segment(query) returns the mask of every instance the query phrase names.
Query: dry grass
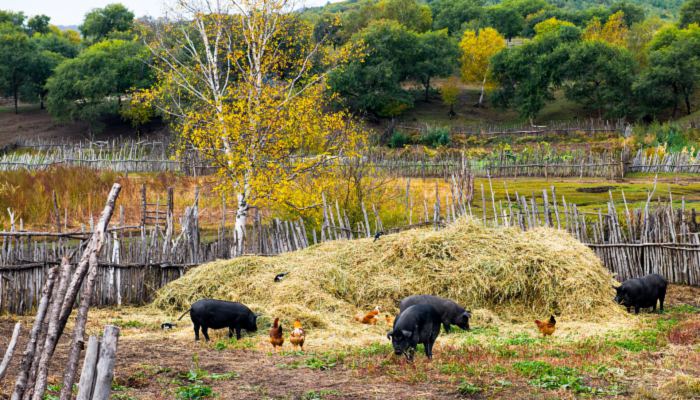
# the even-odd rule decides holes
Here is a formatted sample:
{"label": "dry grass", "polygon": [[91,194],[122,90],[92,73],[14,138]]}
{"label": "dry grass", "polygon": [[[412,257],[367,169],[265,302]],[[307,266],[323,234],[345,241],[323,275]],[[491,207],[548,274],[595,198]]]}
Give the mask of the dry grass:
{"label": "dry grass", "polygon": [[[215,262],[200,266],[158,292],[153,305],[171,314],[187,309],[195,301],[202,298],[217,298],[243,302],[268,319],[280,316],[287,325],[299,317],[305,326],[315,330],[315,335],[322,343],[346,345],[365,344],[387,331],[386,325],[381,323],[373,327],[360,325],[352,320],[354,315],[379,305],[387,312],[396,313],[399,299],[411,294],[430,293],[450,298],[475,311],[474,324],[525,322],[554,313],[565,321],[618,321],[628,318],[613,302],[612,278],[591,251],[565,233],[547,229],[524,232],[514,229],[491,229],[467,220],[462,220],[441,231],[414,230],[383,237],[376,243],[367,240],[328,242],[305,250],[276,257],[251,257]],[[291,272],[281,283],[273,283],[273,277],[279,272]]]}

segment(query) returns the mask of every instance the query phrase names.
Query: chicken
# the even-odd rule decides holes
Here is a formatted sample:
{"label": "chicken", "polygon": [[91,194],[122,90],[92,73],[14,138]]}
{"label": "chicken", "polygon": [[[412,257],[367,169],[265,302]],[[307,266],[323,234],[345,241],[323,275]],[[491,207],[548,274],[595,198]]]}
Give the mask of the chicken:
{"label": "chicken", "polygon": [[277,353],[277,347],[282,347],[283,343],[284,343],[283,330],[281,323],[279,323],[279,318],[275,318],[273,325],[270,329],[269,334],[270,338],[270,342],[273,346],[273,348]]}
{"label": "chicken", "polygon": [[555,325],[556,325],[556,321],[553,315],[550,318],[548,322],[538,321],[540,320],[535,320],[535,324],[536,324],[539,330],[543,335],[544,336],[549,336],[553,334],[556,328]]}
{"label": "chicken", "polygon": [[394,324],[395,317],[392,316],[388,314],[385,315],[386,324],[389,326],[393,326],[393,322]]}
{"label": "chicken", "polygon": [[293,347],[299,346],[302,352],[305,339],[305,332],[303,328],[299,319],[296,319],[293,324],[293,329],[290,335],[289,339]]}
{"label": "chicken", "polygon": [[355,320],[363,324],[368,324],[375,325],[377,322],[377,318],[376,318],[380,311],[380,307],[376,305],[375,309],[374,309],[363,316],[359,314],[354,317]]}

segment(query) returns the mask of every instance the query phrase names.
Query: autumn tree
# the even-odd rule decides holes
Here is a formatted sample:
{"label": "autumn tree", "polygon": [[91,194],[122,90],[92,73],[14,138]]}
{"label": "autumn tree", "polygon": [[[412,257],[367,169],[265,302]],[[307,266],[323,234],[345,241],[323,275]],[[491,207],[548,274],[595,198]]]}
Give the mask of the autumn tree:
{"label": "autumn tree", "polygon": [[598,18],[594,18],[587,26],[583,34],[584,40],[592,41],[597,40],[604,41],[610,44],[618,46],[625,46],[627,43],[627,35],[629,30],[625,22],[624,14],[622,11],[618,11],[610,16],[604,25],[601,26],[600,20]]}
{"label": "autumn tree", "polygon": [[448,114],[451,118],[456,115],[454,107],[457,102],[459,93],[459,80],[455,77],[451,77],[444,83],[442,87],[440,92],[442,100],[444,104],[449,106],[449,110]]}
{"label": "autumn tree", "polygon": [[480,96],[476,106],[482,107],[486,88],[492,86],[491,75],[491,58],[497,53],[506,47],[505,38],[493,28],[484,28],[477,33],[471,30],[466,30],[460,43],[460,47],[462,52],[461,77],[464,82],[473,83],[478,83],[482,86]]}
{"label": "autumn tree", "polygon": [[238,252],[242,251],[244,230],[250,206],[260,200],[280,197],[298,180],[327,167],[339,155],[352,155],[360,136],[345,112],[329,112],[324,77],[338,59],[318,56],[324,41],[313,43],[313,28],[291,13],[293,4],[290,0],[178,0],[173,21],[158,21],[145,36],[154,57],[158,84],[137,96],[137,101],[149,101],[167,116],[185,144],[196,149],[219,167],[220,189],[236,193],[238,201],[235,228],[238,238]]}

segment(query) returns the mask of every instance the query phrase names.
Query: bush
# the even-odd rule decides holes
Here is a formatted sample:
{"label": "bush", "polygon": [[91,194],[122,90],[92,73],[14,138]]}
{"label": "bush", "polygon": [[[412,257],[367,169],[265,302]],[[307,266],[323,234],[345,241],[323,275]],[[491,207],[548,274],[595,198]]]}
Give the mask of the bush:
{"label": "bush", "polygon": [[449,128],[445,127],[430,127],[426,133],[422,135],[420,139],[420,143],[427,146],[435,147],[448,146],[451,142],[451,137]]}
{"label": "bush", "polygon": [[409,136],[399,131],[395,131],[392,135],[389,141],[389,148],[402,148],[411,143],[411,140]]}

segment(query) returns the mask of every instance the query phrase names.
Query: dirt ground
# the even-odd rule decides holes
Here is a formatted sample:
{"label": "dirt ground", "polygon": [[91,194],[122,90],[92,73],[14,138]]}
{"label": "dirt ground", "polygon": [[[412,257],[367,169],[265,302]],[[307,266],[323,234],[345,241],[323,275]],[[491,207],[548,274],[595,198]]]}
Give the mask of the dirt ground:
{"label": "dirt ground", "polygon": [[[665,315],[645,314],[633,318],[630,330],[622,334],[620,327],[589,326],[564,323],[552,338],[540,339],[533,325],[473,326],[472,332],[460,332],[439,336],[433,361],[429,362],[420,354],[412,365],[393,355],[386,339],[374,331],[371,343],[362,348],[326,349],[313,347],[313,332],[307,332],[307,352],[294,352],[290,347],[275,355],[267,342],[267,327],[260,327],[258,333],[238,341],[227,339],[224,331],[214,331],[211,343],[194,342],[190,323],[186,316],[172,331],[161,331],[160,323],[174,319],[148,307],[92,310],[87,333],[98,334],[106,323],[121,326],[121,333],[112,399],[196,399],[200,398],[245,399],[442,399],[469,398],[520,399],[590,398],[685,399],[700,398],[700,369],[700,329],[693,333],[695,341],[684,345],[672,344],[668,331],[652,330],[662,326],[684,326],[690,323],[700,325],[700,288],[672,286],[667,297],[668,311]],[[552,366],[552,375],[580,370],[580,376],[565,375],[566,383],[553,385],[521,373],[534,362]],[[64,333],[52,366],[50,384],[59,384],[66,353],[69,335]],[[8,377],[0,385],[5,398],[9,394],[25,343],[21,340]],[[16,318],[5,316],[0,321],[0,350],[6,347]],[[22,317],[26,334],[32,318]],[[654,332],[653,341],[645,332]],[[54,392],[59,386],[49,386]],[[686,392],[675,390],[682,386]]]}
{"label": "dirt ground", "polygon": [[[18,139],[33,140],[42,142],[63,141],[81,141],[90,140],[89,130],[87,124],[79,122],[60,122],[53,120],[46,110],[39,110],[37,106],[21,106],[19,114],[15,114],[12,109],[0,103],[0,147],[17,142]],[[104,129],[95,138],[101,140],[122,137],[135,137],[136,133],[133,127],[123,121],[117,119],[113,121],[105,121]],[[162,133],[162,126],[154,124],[143,128],[143,133],[156,136]]]}

